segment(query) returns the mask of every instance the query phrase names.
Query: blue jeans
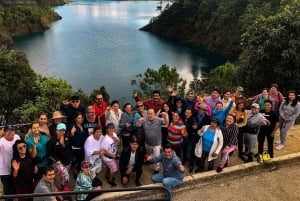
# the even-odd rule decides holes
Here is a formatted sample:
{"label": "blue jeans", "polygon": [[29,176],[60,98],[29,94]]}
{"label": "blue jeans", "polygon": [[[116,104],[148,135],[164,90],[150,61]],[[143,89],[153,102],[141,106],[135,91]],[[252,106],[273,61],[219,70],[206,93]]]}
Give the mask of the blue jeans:
{"label": "blue jeans", "polygon": [[180,179],[177,179],[173,177],[164,177],[162,173],[157,173],[159,174],[154,174],[152,177],[153,184],[154,183],[162,183],[169,191],[170,193],[171,191],[171,187],[174,187],[179,185],[183,183],[184,182]]}

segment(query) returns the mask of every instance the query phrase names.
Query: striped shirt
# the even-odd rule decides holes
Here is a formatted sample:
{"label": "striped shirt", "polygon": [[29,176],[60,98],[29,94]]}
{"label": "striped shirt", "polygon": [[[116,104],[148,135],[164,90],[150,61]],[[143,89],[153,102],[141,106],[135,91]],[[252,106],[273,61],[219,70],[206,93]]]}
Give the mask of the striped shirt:
{"label": "striped shirt", "polygon": [[223,136],[223,146],[226,147],[224,146],[230,147],[232,145],[237,145],[237,140],[238,128],[236,124],[235,123],[227,127],[225,126],[222,128],[221,128]]}
{"label": "striped shirt", "polygon": [[186,132],[186,127],[182,120],[181,120],[174,122],[174,121],[170,124],[168,128],[168,132],[167,141],[172,145],[180,145],[183,141],[183,133],[185,136]]}

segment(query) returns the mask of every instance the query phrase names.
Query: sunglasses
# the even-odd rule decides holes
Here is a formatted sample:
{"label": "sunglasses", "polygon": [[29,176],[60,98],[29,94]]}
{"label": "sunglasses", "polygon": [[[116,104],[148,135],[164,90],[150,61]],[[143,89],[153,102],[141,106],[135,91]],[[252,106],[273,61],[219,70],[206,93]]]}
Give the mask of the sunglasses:
{"label": "sunglasses", "polygon": [[97,98],[96,100],[100,101],[104,99],[102,98]]}
{"label": "sunglasses", "polygon": [[25,143],[23,146],[19,146],[18,149],[18,150],[22,150],[22,149],[27,147],[27,145]]}
{"label": "sunglasses", "polygon": [[72,100],[72,103],[76,103],[74,102],[79,103],[79,100]]}

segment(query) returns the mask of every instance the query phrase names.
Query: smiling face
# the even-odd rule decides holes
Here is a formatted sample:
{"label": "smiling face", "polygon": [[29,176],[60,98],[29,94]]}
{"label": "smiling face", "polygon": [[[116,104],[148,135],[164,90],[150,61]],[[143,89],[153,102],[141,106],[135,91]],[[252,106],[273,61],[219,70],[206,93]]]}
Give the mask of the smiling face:
{"label": "smiling face", "polygon": [[75,122],[78,124],[82,124],[83,122],[83,116],[84,115],[81,114],[77,115],[77,117],[75,117]]}
{"label": "smiling face", "polygon": [[290,101],[294,101],[296,98],[296,94],[292,92],[288,93],[288,98]]}
{"label": "smiling face", "polygon": [[47,124],[48,122],[47,116],[45,114],[41,114],[38,119],[39,125],[42,126]]}
{"label": "smiling face", "polygon": [[40,127],[38,123],[33,123],[31,129],[33,134],[35,135],[39,135],[40,133]]}
{"label": "smiling face", "polygon": [[166,148],[165,147],[164,152],[165,157],[169,159],[172,158],[173,154],[173,150],[170,148]]}
{"label": "smiling face", "polygon": [[49,183],[53,183],[55,178],[55,170],[50,170],[52,171],[49,171],[45,174],[47,175],[43,175],[43,179],[47,182]]}

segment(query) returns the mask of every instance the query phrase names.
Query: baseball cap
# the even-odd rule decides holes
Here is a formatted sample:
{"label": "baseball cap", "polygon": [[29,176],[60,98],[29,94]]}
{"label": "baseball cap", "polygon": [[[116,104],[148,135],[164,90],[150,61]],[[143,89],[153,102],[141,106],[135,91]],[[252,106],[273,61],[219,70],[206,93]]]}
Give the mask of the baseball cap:
{"label": "baseball cap", "polygon": [[260,108],[259,104],[255,103],[254,103],[250,106],[253,107],[254,107],[258,109]]}
{"label": "baseball cap", "polygon": [[82,168],[86,168],[91,167],[91,163],[87,160],[83,160],[85,161],[82,161],[81,166]]}
{"label": "baseball cap", "polygon": [[238,87],[235,89],[241,92],[245,91],[244,90],[243,87],[239,87],[241,86]]}
{"label": "baseball cap", "polygon": [[4,131],[15,130],[15,126],[11,125],[12,124],[7,124],[6,126],[5,124]]}
{"label": "baseball cap", "polygon": [[136,137],[132,137],[130,141],[130,143],[137,143],[138,145],[138,141]]}
{"label": "baseball cap", "polygon": [[80,100],[79,96],[77,95],[73,95],[75,96],[72,96],[70,100],[72,101],[73,100]]}
{"label": "baseball cap", "polygon": [[56,128],[56,130],[66,130],[66,125],[63,123],[59,123]]}

